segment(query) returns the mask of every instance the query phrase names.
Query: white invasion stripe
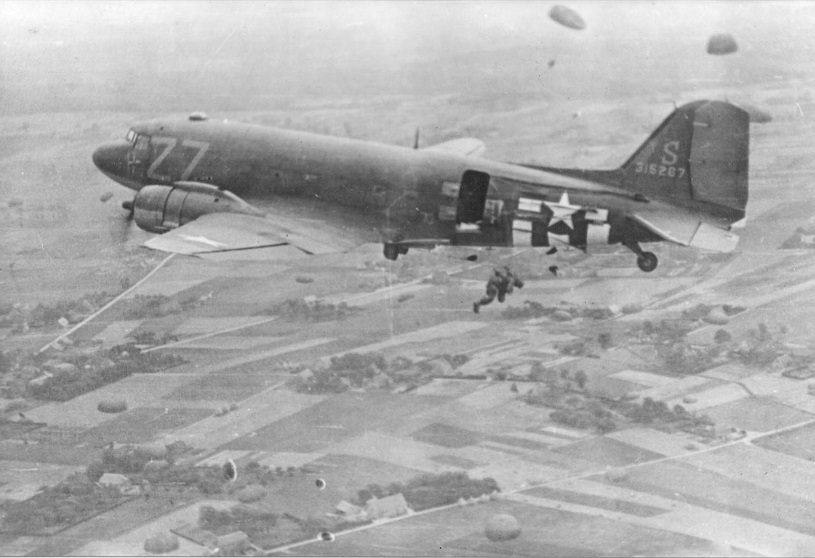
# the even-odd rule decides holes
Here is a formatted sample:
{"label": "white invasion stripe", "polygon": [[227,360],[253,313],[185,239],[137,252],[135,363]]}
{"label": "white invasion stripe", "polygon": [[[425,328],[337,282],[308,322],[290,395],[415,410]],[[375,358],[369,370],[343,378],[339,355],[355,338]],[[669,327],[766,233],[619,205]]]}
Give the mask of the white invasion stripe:
{"label": "white invasion stripe", "polygon": [[592,245],[604,245],[609,243],[610,225],[605,223],[603,224],[589,224],[587,228],[587,244]]}
{"label": "white invasion stripe", "polygon": [[513,231],[512,242],[513,246],[528,247],[532,247],[532,235],[530,232],[518,231]]}
{"label": "white invasion stripe", "polygon": [[604,223],[607,222],[608,216],[608,210],[604,209],[586,210],[585,218],[586,220]]}
{"label": "white invasion stripe", "polygon": [[542,201],[533,199],[525,198],[519,198],[518,209],[522,211],[539,212],[541,211]]}
{"label": "white invasion stripe", "polygon": [[558,242],[565,245],[569,245],[569,235],[562,235],[552,234],[551,231],[548,235],[550,246],[554,242]]}
{"label": "white invasion stripe", "polygon": [[533,226],[531,221],[523,220],[517,220],[517,219],[513,221],[513,230],[519,231],[530,232],[532,231],[532,226]]}

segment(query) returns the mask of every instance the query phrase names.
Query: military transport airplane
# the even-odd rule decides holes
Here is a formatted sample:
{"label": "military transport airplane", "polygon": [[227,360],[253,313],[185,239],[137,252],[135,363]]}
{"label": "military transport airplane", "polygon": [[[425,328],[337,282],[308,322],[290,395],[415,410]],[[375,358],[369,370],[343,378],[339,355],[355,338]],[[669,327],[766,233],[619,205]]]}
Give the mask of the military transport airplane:
{"label": "military transport airplane", "polygon": [[739,239],[731,230],[744,218],[748,195],[749,117],[745,111],[727,102],[701,100],[677,108],[620,168],[613,170],[564,169],[499,162],[480,157],[485,147],[479,140],[463,138],[420,149],[415,149],[211,119],[197,112],[184,119],[155,120],[133,126],[123,141],[99,147],[92,156],[96,166],[113,180],[136,191],[135,198],[122,204],[141,229],[161,235],[144,243],[153,249],[188,254],[264,248],[269,255],[313,254],[347,249],[366,241],[383,242],[385,258],[394,259],[411,249],[441,246],[526,246],[550,248],[565,244],[585,250],[591,245],[620,243],[635,252],[639,268],[649,273],[657,267],[657,256],[642,249],[640,243],[663,241],[714,251],[733,251]]}

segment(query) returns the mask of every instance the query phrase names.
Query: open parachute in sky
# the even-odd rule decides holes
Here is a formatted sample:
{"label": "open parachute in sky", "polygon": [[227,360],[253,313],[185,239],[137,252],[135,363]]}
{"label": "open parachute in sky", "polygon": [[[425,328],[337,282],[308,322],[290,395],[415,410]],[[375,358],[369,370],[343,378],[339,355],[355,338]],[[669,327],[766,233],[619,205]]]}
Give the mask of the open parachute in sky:
{"label": "open parachute in sky", "polygon": [[727,33],[719,33],[710,36],[707,45],[707,53],[714,55],[726,55],[738,51],[738,46],[733,36]]}
{"label": "open parachute in sky", "polygon": [[549,14],[550,18],[564,26],[577,30],[582,30],[587,26],[579,14],[570,8],[560,5],[556,5],[551,8]]}

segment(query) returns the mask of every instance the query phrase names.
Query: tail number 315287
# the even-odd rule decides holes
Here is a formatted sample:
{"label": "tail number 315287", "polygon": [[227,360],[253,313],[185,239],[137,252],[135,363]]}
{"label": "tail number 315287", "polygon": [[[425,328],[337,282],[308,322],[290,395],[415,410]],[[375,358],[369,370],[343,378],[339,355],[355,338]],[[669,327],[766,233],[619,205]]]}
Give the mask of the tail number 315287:
{"label": "tail number 315287", "polygon": [[635,166],[635,173],[644,174],[662,177],[679,178],[685,177],[686,169],[684,168],[671,165],[665,165],[653,163],[647,164],[648,163],[637,162]]}

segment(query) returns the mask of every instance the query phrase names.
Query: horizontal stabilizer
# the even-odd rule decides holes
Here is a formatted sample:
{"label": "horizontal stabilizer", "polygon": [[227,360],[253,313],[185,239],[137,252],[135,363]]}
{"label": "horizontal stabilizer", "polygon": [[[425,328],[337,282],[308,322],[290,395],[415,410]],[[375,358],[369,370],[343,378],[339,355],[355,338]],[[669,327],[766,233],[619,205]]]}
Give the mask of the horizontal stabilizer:
{"label": "horizontal stabilizer", "polygon": [[632,214],[630,218],[665,240],[684,246],[719,252],[732,252],[737,246],[739,239],[738,235],[722,228],[705,223],[695,214],[675,208],[639,212]]}

